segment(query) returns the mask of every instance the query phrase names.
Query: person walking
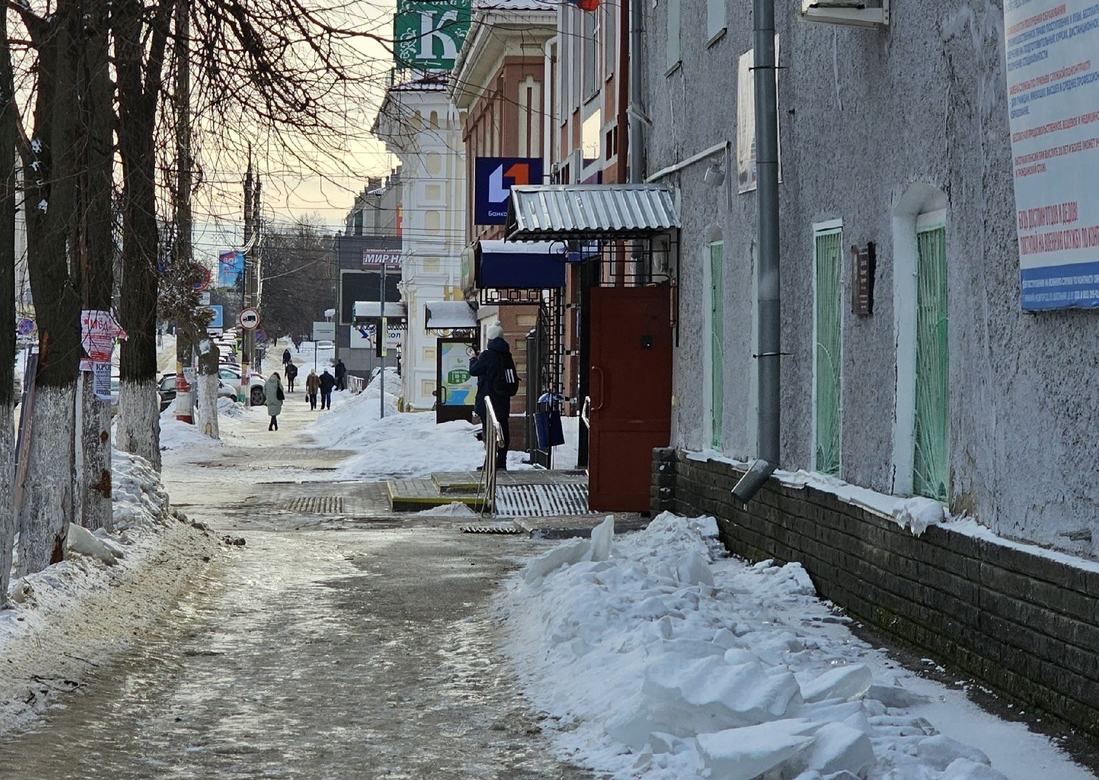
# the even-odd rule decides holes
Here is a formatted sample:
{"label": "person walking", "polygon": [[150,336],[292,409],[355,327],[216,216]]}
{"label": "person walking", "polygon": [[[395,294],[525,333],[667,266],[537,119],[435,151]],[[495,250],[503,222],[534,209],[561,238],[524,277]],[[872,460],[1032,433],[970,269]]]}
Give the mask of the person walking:
{"label": "person walking", "polygon": [[275,372],[266,381],[264,386],[265,396],[265,403],[270,416],[269,431],[278,431],[278,426],[277,416],[281,413],[283,402],[285,398],[279,373]]}
{"label": "person walking", "polygon": [[346,390],[346,376],[347,370],[345,365],[341,359],[337,359],[335,366],[335,375],[336,389],[340,391]]}
{"label": "person walking", "polygon": [[495,458],[497,470],[507,470],[507,454],[510,444],[510,400],[518,391],[518,377],[508,344],[504,338],[502,329],[497,322],[486,329],[488,341],[484,350],[474,357],[470,364],[470,373],[477,378],[477,392],[475,402],[475,411],[484,425],[488,425],[485,399],[490,400],[504,439],[498,446]]}
{"label": "person walking", "polygon": [[316,374],[314,370],[311,369],[307,377],[306,382],[307,399],[312,410],[316,410],[317,404],[317,397],[320,384],[319,378]]}
{"label": "person walking", "polygon": [[331,409],[331,395],[333,387],[336,385],[336,381],[326,368],[319,377],[319,385],[321,404],[321,409]]}
{"label": "person walking", "polygon": [[285,366],[291,362],[292,358],[291,354],[288,348],[284,350],[282,357],[282,362],[284,366]]}
{"label": "person walking", "polygon": [[296,377],[298,373],[298,367],[292,362],[288,362],[285,367],[285,370],[287,382],[287,391],[293,394]]}

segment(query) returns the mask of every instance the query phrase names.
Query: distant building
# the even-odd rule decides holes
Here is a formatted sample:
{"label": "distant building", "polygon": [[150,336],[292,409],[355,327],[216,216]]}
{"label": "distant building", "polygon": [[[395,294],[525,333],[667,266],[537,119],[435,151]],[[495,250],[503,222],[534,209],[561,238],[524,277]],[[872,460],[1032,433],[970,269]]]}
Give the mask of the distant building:
{"label": "distant building", "polygon": [[346,217],[344,236],[389,236],[401,234],[402,209],[401,168],[397,167],[388,177],[369,177],[367,185],[357,196]]}

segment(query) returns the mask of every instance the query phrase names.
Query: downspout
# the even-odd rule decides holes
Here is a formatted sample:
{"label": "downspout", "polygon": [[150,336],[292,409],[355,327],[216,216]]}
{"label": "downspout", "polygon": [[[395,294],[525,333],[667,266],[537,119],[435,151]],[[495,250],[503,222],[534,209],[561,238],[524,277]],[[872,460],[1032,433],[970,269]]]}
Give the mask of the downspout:
{"label": "downspout", "polygon": [[554,49],[558,39],[556,35],[545,41],[544,48],[543,99],[543,115],[542,150],[544,175],[549,175],[553,170],[553,166],[556,161],[555,112],[555,97],[554,80],[555,66]]}
{"label": "downspout", "polygon": [[781,307],[780,303],[778,151],[774,0],[754,0],[754,70],[758,208],[759,212],[758,326],[759,332],[759,390],[759,457],[732,491],[738,499],[746,504],[765,483],[780,461]]}
{"label": "downspout", "polygon": [[641,96],[642,74],[643,70],[642,53],[644,51],[642,37],[642,0],[629,0],[629,43],[624,55],[629,64],[628,85],[629,97],[627,146],[629,183],[639,183],[643,181],[645,168],[644,139],[644,118],[646,114]]}

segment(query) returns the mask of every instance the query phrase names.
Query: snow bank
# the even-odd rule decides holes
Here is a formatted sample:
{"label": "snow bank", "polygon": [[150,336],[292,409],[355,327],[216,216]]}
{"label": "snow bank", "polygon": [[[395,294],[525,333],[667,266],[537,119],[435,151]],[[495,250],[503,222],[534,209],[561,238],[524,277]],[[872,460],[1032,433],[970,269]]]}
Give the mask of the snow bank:
{"label": "snow bank", "polygon": [[142,628],[161,618],[177,596],[217,552],[219,543],[172,512],[158,474],[142,458],[115,450],[112,457],[114,518],[112,530],[91,531],[71,526],[66,560],[11,583],[12,606],[0,610],[0,711],[0,734],[22,727],[46,711],[60,693],[77,689],[90,669],[99,666],[126,647]]}
{"label": "snow bank", "polygon": [[358,453],[343,464],[330,478],[337,480],[348,480],[386,476],[420,477],[436,472],[473,470],[484,461],[484,448],[474,437],[475,426],[461,420],[436,425],[434,412],[402,413],[396,411],[396,397],[386,393],[386,417],[379,418],[379,394],[376,380],[364,392],[357,395],[346,393],[334,394],[333,411],[323,413],[307,430],[321,447],[353,450]]}
{"label": "snow bank", "polygon": [[[1043,739],[986,715],[965,717],[980,724],[985,749],[1025,744],[1021,766],[1013,755],[994,770],[984,752],[939,734],[926,717],[939,712],[932,703],[954,694],[896,668],[885,655],[852,637],[841,618],[817,599],[812,583],[798,563],[779,567],[768,561],[751,566],[723,555],[713,518],[686,519],[664,513],[643,532],[612,539],[613,526],[606,522],[590,539],[571,540],[534,559],[508,583],[499,601],[508,653],[533,704],[553,718],[550,734],[561,755],[615,778],[695,778],[805,780],[880,778],[894,780],[1002,780],[1001,771],[1026,772],[1015,777],[1053,776],[1036,768],[1074,767]],[[1088,777],[1070,771],[1057,777]],[[953,703],[954,714],[969,703]],[[1019,729],[1028,740],[1004,729]]]}
{"label": "snow bank", "polygon": [[465,504],[460,502],[452,502],[446,505],[427,509],[415,513],[416,515],[425,516],[459,517],[464,518],[475,517],[479,514]]}

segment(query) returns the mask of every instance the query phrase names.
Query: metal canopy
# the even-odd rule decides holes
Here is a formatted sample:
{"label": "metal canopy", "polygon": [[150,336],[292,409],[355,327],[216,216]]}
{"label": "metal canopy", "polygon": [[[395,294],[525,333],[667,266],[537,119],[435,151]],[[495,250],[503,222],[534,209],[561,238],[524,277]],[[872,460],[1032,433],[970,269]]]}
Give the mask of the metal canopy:
{"label": "metal canopy", "polygon": [[672,191],[660,185],[642,184],[604,184],[600,185],[526,185],[512,187],[505,233],[509,241],[609,239],[646,238],[681,226]]}
{"label": "metal canopy", "polygon": [[[377,301],[355,301],[353,305],[353,317],[355,320],[364,319],[376,319],[381,317],[381,304]],[[401,302],[386,301],[385,310],[387,318],[399,319],[406,317],[406,305]]]}
{"label": "metal canopy", "polygon": [[426,303],[426,320],[425,329],[432,330],[472,329],[478,327],[475,311],[466,301],[432,301]]}

